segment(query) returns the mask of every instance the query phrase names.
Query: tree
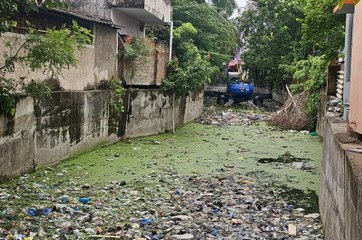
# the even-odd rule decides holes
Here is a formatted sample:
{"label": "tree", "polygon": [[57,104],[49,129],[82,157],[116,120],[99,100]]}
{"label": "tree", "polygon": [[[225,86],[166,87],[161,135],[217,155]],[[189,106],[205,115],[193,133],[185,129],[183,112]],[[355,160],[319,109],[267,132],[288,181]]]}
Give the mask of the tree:
{"label": "tree", "polygon": [[194,43],[194,39],[197,35],[197,31],[191,23],[185,23],[174,30],[175,49],[176,54],[169,63],[167,76],[163,83],[163,89],[172,93],[173,119],[173,132],[175,132],[175,101],[176,97],[183,97],[187,95],[191,92],[199,91],[206,84],[211,82],[211,78],[218,68],[210,64],[208,57],[202,55],[197,47]]}
{"label": "tree", "polygon": [[282,69],[281,66],[292,64],[297,56],[303,55],[303,51],[301,43],[301,23],[297,20],[303,16],[302,10],[296,1],[264,0],[259,1],[253,0],[256,8],[250,9],[244,12],[238,20],[239,28],[241,32],[243,49],[243,55],[245,62],[249,69],[252,79],[267,83],[276,88],[291,80],[292,74]]}
{"label": "tree", "polygon": [[218,13],[216,8],[207,4],[198,4],[191,0],[174,0],[173,2],[175,26],[180,26],[184,23],[191,23],[197,32],[193,38],[195,44],[204,55],[210,55],[210,61],[213,65],[221,67],[223,62],[226,62],[230,56],[234,54],[235,50],[239,45],[239,41],[237,31],[233,24]]}
{"label": "tree", "polygon": [[190,92],[200,90],[203,85],[211,82],[212,74],[218,69],[210,64],[206,57],[203,57],[195,44],[193,39],[197,36],[197,31],[191,23],[184,23],[174,31],[176,55],[169,64],[169,69],[167,77],[164,81],[163,84],[164,89],[168,91],[170,90],[174,92],[177,97],[185,96]]}
{"label": "tree", "polygon": [[[0,112],[4,112],[11,115],[15,113],[16,103],[14,93],[24,92],[36,98],[42,97],[50,94],[51,90],[46,83],[37,79],[29,79],[25,76],[17,79],[8,77],[10,73],[16,72],[15,66],[19,63],[27,67],[32,71],[41,70],[51,79],[56,78],[62,69],[77,65],[77,60],[75,56],[75,51],[86,44],[90,43],[91,37],[90,31],[81,27],[74,21],[73,25],[68,27],[65,26],[61,29],[48,29],[45,34],[41,34],[29,26],[30,30],[26,35],[6,44],[7,49],[3,49],[4,58],[0,63]],[[17,24],[12,19],[17,14],[27,14],[32,11],[36,11],[41,7],[52,7],[62,3],[59,1],[54,1],[46,0],[39,3],[37,1],[17,0],[5,0],[0,9],[2,11],[0,29],[0,35],[7,31],[9,31]]]}
{"label": "tree", "polygon": [[334,15],[332,11],[335,4],[335,0],[293,0],[289,1],[275,0],[252,0],[256,7],[247,11],[239,18],[239,22],[244,48],[244,59],[248,67],[252,77],[263,82],[269,82],[275,89],[288,83],[294,84],[291,87],[294,93],[305,92],[309,93],[306,103],[305,110],[309,115],[312,124],[311,129],[315,127],[317,112],[321,93],[325,85],[327,74],[327,67],[338,55],[343,46],[344,38],[344,16],[340,15]]}
{"label": "tree", "polygon": [[223,11],[227,14],[226,16],[228,17],[232,15],[234,11],[234,10],[238,8],[238,6],[235,1],[236,0],[212,0],[213,4],[218,8],[220,12],[224,12]]}
{"label": "tree", "polygon": [[[206,2],[209,3],[211,2],[217,9],[217,11],[227,18],[231,16],[236,9],[238,9],[238,6],[235,0],[184,0],[183,2],[187,4],[187,3],[191,3],[193,2],[199,4],[205,4]],[[180,1],[178,1],[172,0],[176,3]]]}
{"label": "tree", "polygon": [[21,14],[26,15],[33,11],[38,11],[40,7],[49,8],[60,7],[64,7],[64,0],[2,0],[0,7],[0,35],[5,32],[10,30],[17,24],[13,20],[13,16],[17,14]]}
{"label": "tree", "polygon": [[310,56],[319,56],[326,55],[327,60],[332,61],[338,54],[338,50],[342,49],[344,36],[344,17],[339,15],[334,15],[332,10],[335,3],[334,0],[312,0],[294,1],[266,0],[254,1],[256,8],[247,11],[239,18],[239,22],[244,48],[244,55],[245,61],[248,66],[253,77],[265,81],[271,82],[274,87],[278,87],[286,82],[292,81],[296,63],[300,60],[305,60]]}
{"label": "tree", "polygon": [[303,6],[304,17],[300,21],[302,24],[302,30],[304,47],[309,50],[310,54],[314,56],[326,55],[327,60],[331,61],[338,56],[338,51],[343,48],[344,40],[344,32],[345,16],[333,14],[332,10],[336,3],[334,0],[305,0],[305,4]]}

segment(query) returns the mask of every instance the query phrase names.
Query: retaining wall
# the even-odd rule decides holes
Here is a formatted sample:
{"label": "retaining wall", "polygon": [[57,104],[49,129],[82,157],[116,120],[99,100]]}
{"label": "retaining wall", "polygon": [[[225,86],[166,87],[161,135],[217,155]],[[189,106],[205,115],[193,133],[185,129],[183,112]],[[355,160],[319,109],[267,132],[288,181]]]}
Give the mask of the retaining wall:
{"label": "retaining wall", "polygon": [[[128,109],[129,113],[127,116],[125,135],[127,137],[134,137],[157,134],[173,129],[173,117],[172,96],[164,93],[160,90],[130,90],[129,95],[131,104]],[[175,125],[180,127],[183,123],[191,121],[198,117],[201,113],[203,108],[203,100],[204,96],[203,91],[199,93],[194,93],[187,97],[175,100]]]}
{"label": "retaining wall", "polygon": [[338,117],[328,116],[323,121],[324,126],[323,131],[324,144],[319,201],[321,216],[325,231],[325,239],[332,240],[358,240],[362,239],[362,154],[354,151],[356,149],[361,149],[362,145],[358,139],[353,137],[347,130],[347,123]]}
{"label": "retaining wall", "polygon": [[[146,90],[134,89],[129,91],[130,103],[129,111],[122,114],[116,114],[109,111],[110,91],[90,91],[54,92],[51,99],[44,99],[40,101],[36,101],[28,97],[19,97],[17,104],[15,117],[0,115],[0,180],[5,180],[13,176],[17,176],[44,167],[57,164],[62,160],[92,149],[97,146],[117,142],[121,137],[125,138],[157,134],[172,129],[172,97],[159,90]],[[178,99],[175,103],[176,123],[179,126],[198,117],[203,107],[203,93],[201,92],[182,99]]]}

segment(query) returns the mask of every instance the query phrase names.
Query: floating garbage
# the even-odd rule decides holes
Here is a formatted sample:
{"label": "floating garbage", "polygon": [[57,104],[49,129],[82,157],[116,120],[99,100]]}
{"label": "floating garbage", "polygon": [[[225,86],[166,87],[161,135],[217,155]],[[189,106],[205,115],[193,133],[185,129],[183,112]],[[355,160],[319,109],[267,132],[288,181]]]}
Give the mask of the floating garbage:
{"label": "floating garbage", "polygon": [[52,211],[52,209],[48,208],[39,209],[31,208],[27,211],[29,215],[34,217],[37,216],[48,216]]}
{"label": "floating garbage", "polygon": [[141,219],[140,222],[140,226],[142,227],[146,225],[154,223],[154,220],[149,218],[143,218],[145,219]]}
{"label": "floating garbage", "polygon": [[90,198],[79,198],[79,202],[85,204],[89,203],[91,200]]}

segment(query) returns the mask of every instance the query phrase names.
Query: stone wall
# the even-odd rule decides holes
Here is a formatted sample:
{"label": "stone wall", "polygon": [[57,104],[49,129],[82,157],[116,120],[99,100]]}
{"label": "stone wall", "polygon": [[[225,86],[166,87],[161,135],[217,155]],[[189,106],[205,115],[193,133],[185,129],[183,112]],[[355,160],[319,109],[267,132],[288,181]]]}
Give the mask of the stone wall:
{"label": "stone wall", "polygon": [[[118,141],[122,137],[126,138],[158,134],[172,129],[172,97],[159,90],[146,90],[134,89],[127,92],[125,104],[130,99],[129,109],[126,105],[127,112],[120,115],[109,112],[110,91],[88,91],[54,92],[51,99],[44,99],[40,101],[36,101],[28,97],[18,97],[16,113],[13,117],[0,114],[0,181],[13,176],[18,176],[36,169],[56,164],[62,160],[93,149],[97,146]],[[186,98],[178,99],[175,103],[176,124],[179,126],[198,117],[203,107],[203,92],[192,94]]]}
{"label": "stone wall", "polygon": [[359,140],[350,135],[347,130],[347,123],[338,117],[327,116],[324,121],[324,142],[320,192],[319,198],[320,212],[325,231],[325,239],[332,240],[358,240],[362,239],[362,157],[361,150],[362,146]]}

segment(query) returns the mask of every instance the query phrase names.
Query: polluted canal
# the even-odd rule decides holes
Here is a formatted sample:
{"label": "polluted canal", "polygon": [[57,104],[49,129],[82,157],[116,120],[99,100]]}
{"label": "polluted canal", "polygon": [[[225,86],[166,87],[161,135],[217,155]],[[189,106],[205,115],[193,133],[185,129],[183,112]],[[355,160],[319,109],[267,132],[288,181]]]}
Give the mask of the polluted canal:
{"label": "polluted canal", "polygon": [[197,122],[190,123],[177,130],[176,134],[168,133],[160,135],[127,140],[65,161],[59,166],[44,169],[21,177],[0,185],[0,239],[196,239],[324,239],[318,212],[318,199],[319,179],[322,143],[319,138],[307,132],[283,131],[264,123],[270,114],[246,105],[230,109],[209,107]]}

